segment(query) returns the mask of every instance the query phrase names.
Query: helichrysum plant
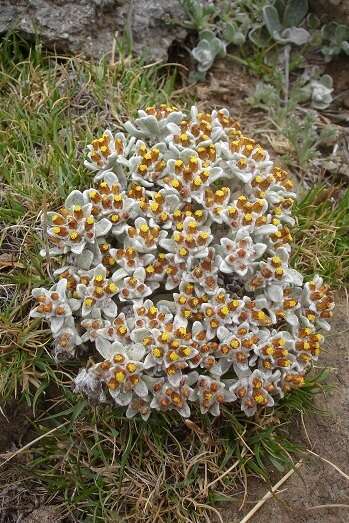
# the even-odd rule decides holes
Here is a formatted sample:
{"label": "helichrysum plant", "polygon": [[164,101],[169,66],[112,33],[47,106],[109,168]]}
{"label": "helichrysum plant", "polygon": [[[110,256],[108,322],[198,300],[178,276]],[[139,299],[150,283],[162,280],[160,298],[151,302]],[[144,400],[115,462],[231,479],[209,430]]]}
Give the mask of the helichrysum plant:
{"label": "helichrysum plant", "polygon": [[84,393],[94,401],[111,401],[125,409],[127,418],[139,414],[146,420],[153,410],[167,411],[174,410],[184,417],[190,416],[190,407],[196,403],[202,412],[218,416],[222,405],[237,406],[250,416],[260,409],[270,407],[292,389],[303,385],[305,374],[319,355],[323,337],[319,330],[327,329],[334,305],[331,292],[319,276],[304,284],[302,276],[289,266],[292,239],[290,228],[295,223],[290,213],[295,196],[293,185],[286,172],[273,164],[267,152],[256,142],[245,135],[226,109],[201,114],[195,106],[188,115],[172,106],[163,105],[140,111],[137,120],[125,123],[125,133],[107,130],[89,145],[85,165],[94,175],[93,186],[83,191],[74,190],[67,198],[62,208],[43,217],[48,243],[41,255],[59,256],[60,268],[54,272],[57,281],[51,289],[35,288],[32,294],[37,303],[30,315],[47,320],[52,330],[54,354],[57,359],[79,357],[83,352],[90,351],[92,364],[80,371],[75,381],[75,391]]}

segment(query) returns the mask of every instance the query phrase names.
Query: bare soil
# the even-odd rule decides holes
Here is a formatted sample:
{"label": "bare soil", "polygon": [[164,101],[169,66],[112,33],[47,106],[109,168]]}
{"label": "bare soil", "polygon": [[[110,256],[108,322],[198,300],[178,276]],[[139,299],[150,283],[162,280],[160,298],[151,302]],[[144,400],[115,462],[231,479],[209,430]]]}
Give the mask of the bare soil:
{"label": "bare soil", "polygon": [[[322,415],[315,412],[301,420],[291,429],[294,440],[298,440],[319,457],[309,453],[305,455],[303,465],[280,487],[280,491],[267,501],[251,519],[251,523],[349,523],[349,363],[349,309],[347,297],[344,293],[336,297],[336,307],[331,330],[327,337],[326,348],[320,359],[320,366],[331,369],[329,380],[332,389],[316,399],[316,406],[327,412]],[[248,482],[249,495],[243,509],[239,510],[242,500],[241,492],[231,507],[226,506],[222,512],[223,523],[238,523],[269,490],[270,486],[253,479]],[[347,475],[347,479],[331,465],[322,460],[327,460],[341,469]],[[283,474],[272,474],[273,484],[277,483]]]}

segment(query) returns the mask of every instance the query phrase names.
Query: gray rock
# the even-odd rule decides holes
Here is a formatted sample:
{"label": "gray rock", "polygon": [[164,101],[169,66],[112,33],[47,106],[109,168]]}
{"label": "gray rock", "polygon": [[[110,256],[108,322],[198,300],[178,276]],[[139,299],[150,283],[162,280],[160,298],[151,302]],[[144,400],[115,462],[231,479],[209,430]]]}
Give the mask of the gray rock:
{"label": "gray rock", "polygon": [[79,54],[88,58],[98,58],[111,52],[115,33],[119,39],[128,34],[133,44],[133,49],[136,54],[144,56],[147,61],[166,60],[169,47],[175,41],[183,41],[187,32],[174,22],[184,20],[184,13],[178,0],[0,0],[0,35],[14,28],[26,38],[31,39],[38,35],[46,47],[65,53]]}

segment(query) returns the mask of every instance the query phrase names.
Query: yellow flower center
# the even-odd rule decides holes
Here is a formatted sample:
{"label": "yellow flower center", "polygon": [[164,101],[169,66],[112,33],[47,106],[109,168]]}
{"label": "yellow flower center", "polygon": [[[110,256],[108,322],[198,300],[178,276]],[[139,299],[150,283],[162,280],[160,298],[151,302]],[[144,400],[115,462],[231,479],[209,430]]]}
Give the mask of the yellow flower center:
{"label": "yellow flower center", "polygon": [[78,233],[76,231],[72,231],[70,234],[70,239],[72,240],[76,240],[78,237]]}
{"label": "yellow flower center", "polygon": [[160,358],[162,356],[162,352],[159,348],[155,347],[154,349],[153,347],[152,353],[155,358]]}
{"label": "yellow flower center", "polygon": [[123,371],[119,371],[115,373],[115,378],[117,382],[121,383],[125,381],[125,373]]}
{"label": "yellow flower center", "polygon": [[127,364],[126,367],[129,373],[134,373],[137,369],[137,365],[131,362]]}
{"label": "yellow flower center", "polygon": [[141,224],[140,229],[141,232],[144,233],[148,233],[149,229],[148,225],[144,223],[145,224]]}
{"label": "yellow flower center", "polygon": [[224,307],[221,307],[220,311],[223,316],[227,316],[229,313],[229,308],[226,306],[222,306]]}
{"label": "yellow flower center", "polygon": [[163,332],[160,337],[160,338],[162,342],[166,342],[168,341],[170,336],[168,332]]}
{"label": "yellow flower center", "polygon": [[93,300],[90,298],[86,298],[84,301],[84,305],[89,308],[93,305]]}

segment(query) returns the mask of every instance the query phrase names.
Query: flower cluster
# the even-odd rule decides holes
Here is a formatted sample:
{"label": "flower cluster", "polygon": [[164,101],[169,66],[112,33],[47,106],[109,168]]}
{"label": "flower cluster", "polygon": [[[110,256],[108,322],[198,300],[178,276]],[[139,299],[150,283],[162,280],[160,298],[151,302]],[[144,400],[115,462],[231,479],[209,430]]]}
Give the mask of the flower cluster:
{"label": "flower cluster", "polygon": [[303,384],[305,374],[319,355],[323,338],[319,331],[328,328],[334,305],[332,293],[319,276],[304,284],[302,276],[289,266],[292,239],[290,228],[294,223],[291,210],[295,195],[292,182],[285,171],[275,165],[261,145],[245,135],[226,109],[201,114],[194,106],[188,115],[171,106],[161,105],[140,112],[136,121],[125,123],[125,133],[106,131],[89,145],[85,166],[94,173],[93,186],[85,191],[73,191],[59,210],[48,213],[44,220],[49,244],[43,252],[62,256],[61,266],[54,273],[57,281],[49,291],[43,288],[32,290],[36,305],[30,314],[48,321],[53,333],[55,357],[78,357],[82,348],[92,351],[88,368],[81,370],[76,379],[76,389],[99,401],[111,399],[131,417],[139,413],[146,420],[153,410],[176,411],[183,417],[190,416],[190,405],[196,403],[202,412],[218,416],[221,406],[238,404],[247,415],[253,415],[258,409],[271,406],[288,391]]}

